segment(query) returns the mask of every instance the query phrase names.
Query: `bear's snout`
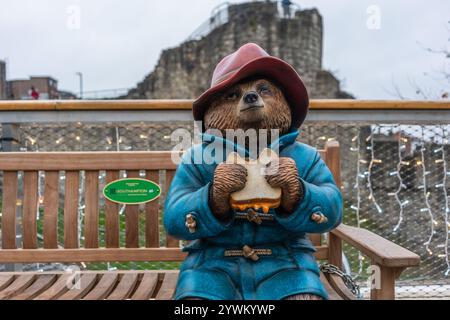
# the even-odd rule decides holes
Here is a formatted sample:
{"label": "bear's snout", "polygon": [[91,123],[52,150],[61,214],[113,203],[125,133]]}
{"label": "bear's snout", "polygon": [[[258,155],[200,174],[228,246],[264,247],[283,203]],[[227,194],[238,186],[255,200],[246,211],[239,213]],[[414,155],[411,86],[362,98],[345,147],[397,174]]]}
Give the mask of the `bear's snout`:
{"label": "bear's snout", "polygon": [[240,112],[245,111],[253,109],[259,109],[264,107],[264,104],[262,99],[259,94],[255,91],[251,91],[247,92],[243,95],[242,102],[240,106]]}
{"label": "bear's snout", "polygon": [[252,91],[247,93],[244,95],[244,102],[247,104],[253,104],[258,101],[259,97],[259,96],[256,91]]}

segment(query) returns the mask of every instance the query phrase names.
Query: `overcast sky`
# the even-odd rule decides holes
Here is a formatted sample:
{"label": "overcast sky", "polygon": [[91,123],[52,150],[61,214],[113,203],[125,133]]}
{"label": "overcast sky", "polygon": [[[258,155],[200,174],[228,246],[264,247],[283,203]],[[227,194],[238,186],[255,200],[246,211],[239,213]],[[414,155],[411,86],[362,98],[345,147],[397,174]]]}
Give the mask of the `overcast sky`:
{"label": "overcast sky", "polygon": [[[54,0],[0,0],[0,59],[7,59],[9,79],[22,78],[32,75],[50,75],[59,80],[59,88],[78,92],[78,81],[74,72],[82,71],[85,78],[85,91],[132,87],[154,68],[162,49],[180,45],[210,14],[212,9],[224,1],[220,0]],[[317,7],[324,17],[325,31],[324,67],[335,72],[343,82],[344,89],[363,99],[394,98],[391,94],[395,82],[406,97],[415,98],[412,82],[416,82],[427,91],[434,94],[444,89],[444,83],[438,79],[446,60],[441,56],[427,52],[422,47],[440,49],[449,46],[450,30],[450,0],[338,0],[296,0],[304,8]],[[75,18],[80,11],[79,27]]]}

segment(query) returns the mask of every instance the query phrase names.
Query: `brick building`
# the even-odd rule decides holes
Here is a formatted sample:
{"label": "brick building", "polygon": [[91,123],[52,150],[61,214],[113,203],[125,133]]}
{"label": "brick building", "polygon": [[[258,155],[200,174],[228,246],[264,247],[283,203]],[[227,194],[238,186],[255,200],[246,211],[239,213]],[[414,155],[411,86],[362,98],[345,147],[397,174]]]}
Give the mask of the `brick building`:
{"label": "brick building", "polygon": [[7,94],[6,90],[7,90],[6,71],[6,64],[4,61],[0,60],[0,100],[5,99],[7,98]]}
{"label": "brick building", "polygon": [[24,79],[12,80],[8,81],[8,99],[21,100],[26,100],[31,99],[30,92],[32,86],[40,93],[40,98],[45,100],[50,99],[59,99],[58,85],[58,81],[53,78],[48,76],[33,76],[28,79]]}

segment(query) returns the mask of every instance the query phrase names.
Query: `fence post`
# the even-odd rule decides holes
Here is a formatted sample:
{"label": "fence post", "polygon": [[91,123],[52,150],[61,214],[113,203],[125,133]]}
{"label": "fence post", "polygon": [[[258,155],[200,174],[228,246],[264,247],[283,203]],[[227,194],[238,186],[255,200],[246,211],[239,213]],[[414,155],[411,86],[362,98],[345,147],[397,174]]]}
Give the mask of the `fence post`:
{"label": "fence post", "polygon": [[2,124],[2,135],[1,139],[2,151],[5,152],[16,152],[20,150],[20,133],[19,135],[20,125],[18,124]]}
{"label": "fence post", "polygon": [[[0,139],[1,143],[1,152],[16,152],[20,151],[20,124],[14,124],[4,123],[6,124],[1,124],[2,128],[2,135]],[[16,219],[17,223],[16,228],[16,241],[17,247],[21,247],[22,239],[22,231],[20,227],[22,218],[22,210],[18,206],[16,213]],[[5,271],[22,271],[24,265],[20,264],[5,264]]]}

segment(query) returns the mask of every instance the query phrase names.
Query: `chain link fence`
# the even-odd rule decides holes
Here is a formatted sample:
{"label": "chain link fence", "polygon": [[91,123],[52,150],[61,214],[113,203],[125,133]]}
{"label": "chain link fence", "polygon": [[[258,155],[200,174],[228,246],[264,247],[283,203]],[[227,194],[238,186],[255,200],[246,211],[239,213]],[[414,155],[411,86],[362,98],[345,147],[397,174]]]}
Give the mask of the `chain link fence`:
{"label": "chain link fence", "polygon": [[[409,269],[402,274],[397,291],[400,298],[450,298],[449,230],[450,226],[449,209],[450,168],[448,162],[450,151],[449,139],[450,125],[393,124],[317,122],[310,122],[302,128],[300,141],[321,149],[327,141],[336,140],[340,142],[342,167],[342,190],[345,201],[344,223],[368,229],[420,255],[422,259],[420,267]],[[20,150],[25,152],[62,151],[169,151],[177,143],[171,140],[171,135],[177,128],[184,128],[193,132],[193,122],[140,122],[136,123],[108,123],[92,124],[86,123],[52,124],[21,124],[19,132]],[[366,284],[369,274],[370,260],[351,248],[344,246],[346,270],[362,284],[362,292],[368,295]],[[179,263],[131,263],[90,264],[86,267],[92,269],[178,269]],[[104,244],[104,212],[100,210],[100,244]],[[80,219],[83,220],[83,200],[81,196],[80,201]],[[42,212],[40,212],[38,228],[42,228]],[[119,220],[124,224],[125,217],[122,213]],[[100,172],[100,179],[104,183],[104,173]],[[144,219],[139,230],[144,230]],[[28,268],[45,268],[33,265]],[[164,196],[159,201],[164,202]],[[62,224],[58,230],[63,230]],[[165,239],[162,233],[160,239]]]}

